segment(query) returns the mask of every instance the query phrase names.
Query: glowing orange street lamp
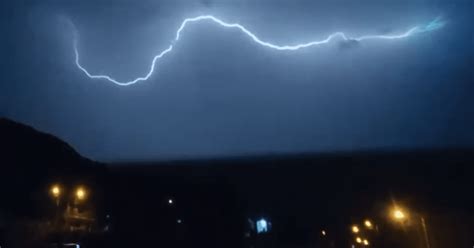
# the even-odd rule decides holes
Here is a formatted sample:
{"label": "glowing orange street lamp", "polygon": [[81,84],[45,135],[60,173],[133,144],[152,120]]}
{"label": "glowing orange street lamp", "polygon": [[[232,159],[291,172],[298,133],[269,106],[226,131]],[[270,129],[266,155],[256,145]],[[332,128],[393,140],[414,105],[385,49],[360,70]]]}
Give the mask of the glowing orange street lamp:
{"label": "glowing orange street lamp", "polygon": [[53,185],[50,190],[50,191],[54,198],[59,198],[62,192],[61,191],[61,187],[58,185]]}
{"label": "glowing orange street lamp", "polygon": [[372,229],[373,227],[373,225],[371,221],[367,219],[364,221],[364,223],[365,227],[369,229]]}
{"label": "glowing orange street lamp", "polygon": [[395,208],[392,212],[392,217],[394,220],[401,221],[405,219],[406,219],[406,215],[404,211],[398,208]]}
{"label": "glowing orange street lamp", "polygon": [[55,200],[56,205],[59,206],[60,201],[60,197],[62,193],[62,189],[60,185],[58,184],[53,184],[50,189],[50,193],[53,197]]}
{"label": "glowing orange street lamp", "polygon": [[370,245],[369,244],[369,241],[366,239],[365,239],[361,242],[366,246]]}
{"label": "glowing orange street lamp", "polygon": [[[413,220],[417,220],[415,219],[419,218],[420,224],[423,230],[424,242],[427,248],[431,248],[429,240],[428,233],[428,232],[426,224],[425,219],[423,216],[412,213],[411,214],[405,210],[402,209],[396,206],[397,207],[394,207],[390,215],[392,219],[393,219],[398,222],[402,222],[408,219]],[[417,216],[416,218],[412,216]]]}
{"label": "glowing orange street lamp", "polygon": [[86,190],[82,187],[78,187],[75,193],[76,199],[80,201],[82,201],[86,199],[87,198],[87,194]]}

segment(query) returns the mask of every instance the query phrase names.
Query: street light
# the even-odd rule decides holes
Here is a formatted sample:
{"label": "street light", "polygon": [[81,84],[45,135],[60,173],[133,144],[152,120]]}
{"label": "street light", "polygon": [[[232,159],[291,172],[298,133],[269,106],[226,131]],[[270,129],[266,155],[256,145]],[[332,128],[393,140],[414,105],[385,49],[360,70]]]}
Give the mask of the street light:
{"label": "street light", "polygon": [[62,193],[62,189],[60,185],[59,184],[55,184],[51,186],[50,191],[50,192],[53,197],[55,201],[56,206],[59,207],[60,203],[60,197]]}
{"label": "street light", "polygon": [[355,240],[357,241],[355,242],[359,244],[362,243],[362,238],[358,237],[357,236]]}
{"label": "street light", "polygon": [[392,211],[392,215],[393,219],[397,220],[398,221],[404,220],[406,217],[406,215],[404,211],[398,208],[396,208]]}
{"label": "street light", "polygon": [[369,241],[366,239],[364,239],[363,242],[364,245],[367,246],[369,245]]}
{"label": "street light", "polygon": [[358,226],[357,225],[353,225],[351,228],[352,232],[356,234],[360,232],[360,230]]}
{"label": "street light", "polygon": [[408,213],[407,211],[403,211],[403,210],[397,207],[394,207],[392,213],[391,212],[391,217],[396,221],[400,222],[409,219],[414,220],[419,219],[419,223],[423,231],[424,241],[426,248],[431,248],[428,235],[428,231],[426,225],[425,218],[421,215],[414,213],[416,214],[410,214],[418,217],[409,218],[407,217]]}
{"label": "street light", "polygon": [[87,193],[85,189],[83,187],[79,187],[78,189],[77,187],[76,194],[75,193],[77,200],[83,201],[81,200],[83,200],[87,197]]}
{"label": "street light", "polygon": [[373,225],[371,221],[367,219],[364,221],[364,226],[365,224],[366,228],[371,229],[373,228]]}
{"label": "street light", "polygon": [[53,185],[50,190],[50,191],[54,198],[59,198],[59,197],[61,194],[61,187],[58,185]]}

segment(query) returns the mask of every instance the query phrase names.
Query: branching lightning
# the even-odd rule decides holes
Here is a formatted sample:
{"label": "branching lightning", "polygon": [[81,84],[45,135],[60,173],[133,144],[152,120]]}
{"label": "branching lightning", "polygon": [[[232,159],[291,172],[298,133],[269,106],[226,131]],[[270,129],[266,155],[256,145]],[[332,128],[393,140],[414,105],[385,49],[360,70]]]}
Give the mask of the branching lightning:
{"label": "branching lightning", "polygon": [[210,15],[203,15],[192,18],[188,18],[183,21],[177,31],[174,39],[168,47],[156,55],[154,56],[148,72],[145,76],[138,77],[130,81],[119,81],[107,75],[95,75],[91,73],[81,65],[78,47],[78,34],[76,30],[74,33],[74,40],[75,62],[78,68],[86,74],[90,79],[103,79],[120,86],[127,86],[135,84],[139,82],[148,80],[152,75],[155,70],[156,62],[164,57],[173,50],[174,46],[173,45],[180,40],[182,32],[192,23],[205,22],[212,22],[226,28],[239,30],[257,44],[271,49],[283,51],[291,51],[318,46],[329,43],[337,38],[338,38],[344,41],[356,41],[373,40],[377,39],[382,40],[388,40],[403,39],[418,34],[433,31],[442,28],[446,23],[441,18],[437,18],[426,25],[418,25],[408,29],[406,32],[397,34],[387,35],[368,35],[357,37],[350,37],[342,32],[337,32],[330,35],[325,39],[312,41],[306,43],[291,45],[277,45],[261,39],[253,33],[243,26],[237,23],[228,23]]}

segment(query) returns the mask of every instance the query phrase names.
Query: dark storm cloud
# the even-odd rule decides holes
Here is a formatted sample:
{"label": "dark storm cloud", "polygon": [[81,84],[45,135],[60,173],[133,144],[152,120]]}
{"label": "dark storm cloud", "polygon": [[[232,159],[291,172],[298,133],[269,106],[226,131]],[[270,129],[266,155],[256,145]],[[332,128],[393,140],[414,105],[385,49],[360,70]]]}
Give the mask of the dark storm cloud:
{"label": "dark storm cloud", "polygon": [[213,0],[200,0],[200,3],[208,7],[213,6],[213,5],[215,1]]}
{"label": "dark storm cloud", "polygon": [[348,39],[350,40],[345,40],[339,41],[339,47],[341,50],[352,49],[356,48],[360,46],[360,42],[356,40],[352,39]]}
{"label": "dark storm cloud", "polygon": [[[52,133],[66,140],[86,156],[104,160],[139,159],[236,155],[249,153],[296,152],[348,150],[474,146],[474,131],[472,68],[472,1],[257,1],[115,1],[27,1],[2,3],[0,25],[3,31],[0,40],[1,63],[0,114]],[[185,32],[172,54],[157,64],[157,69],[150,80],[130,87],[121,88],[101,80],[91,80],[75,67],[72,46],[72,30],[59,21],[62,16],[74,22],[80,35],[79,44],[82,64],[95,73],[106,73],[122,80],[130,80],[145,73],[153,56],[171,43],[175,30],[184,18],[206,13],[213,14],[230,22],[240,22],[266,40],[281,44],[292,44],[324,37],[335,31],[343,31],[351,35],[380,34],[399,32],[419,23],[426,23],[441,14],[450,22],[440,31],[419,35],[403,41],[332,43],[326,46],[293,52],[277,52],[257,46],[239,33],[208,24],[196,25]],[[351,52],[339,52],[342,47],[348,47]]]}

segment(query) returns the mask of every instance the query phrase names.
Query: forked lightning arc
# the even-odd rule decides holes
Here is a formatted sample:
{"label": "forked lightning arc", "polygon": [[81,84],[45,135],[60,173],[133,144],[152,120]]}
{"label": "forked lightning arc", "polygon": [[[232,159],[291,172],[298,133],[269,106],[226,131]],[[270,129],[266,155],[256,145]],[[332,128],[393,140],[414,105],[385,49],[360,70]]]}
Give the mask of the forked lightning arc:
{"label": "forked lightning arc", "polygon": [[79,37],[77,31],[74,32],[74,42],[75,62],[78,68],[87,75],[90,79],[101,79],[120,86],[129,86],[149,79],[153,74],[155,70],[157,61],[163,58],[172,51],[174,47],[173,45],[180,40],[182,32],[192,23],[196,23],[205,22],[217,24],[224,28],[235,29],[243,33],[252,41],[256,44],[271,49],[283,51],[291,51],[318,46],[329,43],[334,40],[337,39],[344,41],[355,41],[360,42],[366,40],[389,40],[404,39],[417,34],[428,32],[440,29],[446,24],[441,18],[437,18],[425,25],[417,25],[410,28],[403,33],[388,35],[366,35],[358,37],[350,37],[342,32],[336,32],[321,40],[316,40],[305,43],[290,45],[280,45],[268,42],[263,40],[240,24],[236,23],[229,23],[210,15],[202,15],[195,17],[185,19],[177,30],[175,37],[171,44],[165,49],[160,52],[153,57],[150,67],[146,75],[138,77],[129,81],[119,81],[107,75],[99,75],[90,73],[80,62],[80,58],[78,48]]}

